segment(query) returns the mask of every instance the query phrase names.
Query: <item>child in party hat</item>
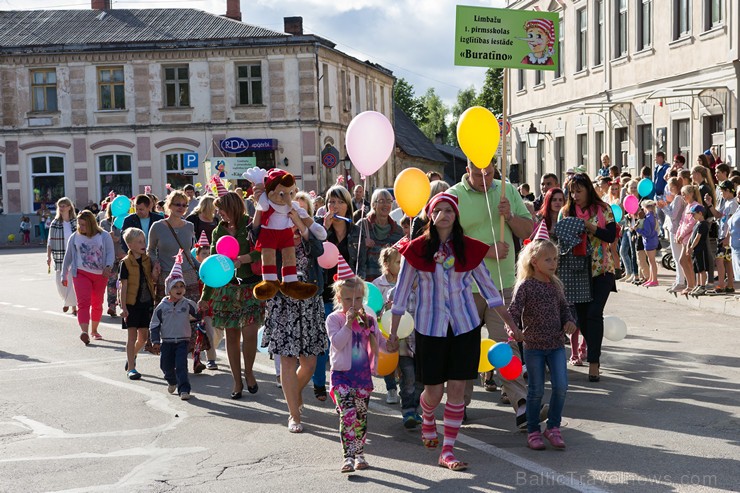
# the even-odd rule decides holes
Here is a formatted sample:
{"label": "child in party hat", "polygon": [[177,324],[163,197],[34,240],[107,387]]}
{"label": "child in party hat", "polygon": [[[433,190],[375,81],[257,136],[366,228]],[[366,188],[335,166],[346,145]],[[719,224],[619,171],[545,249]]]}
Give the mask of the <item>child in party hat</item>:
{"label": "child in party hat", "polygon": [[386,339],[382,336],[376,320],[365,312],[363,305],[365,294],[365,282],[354,274],[344,258],[339,254],[336,281],[333,286],[336,310],[326,318],[326,329],[331,343],[330,350],[331,372],[331,395],[336,404],[340,419],[339,431],[343,450],[343,461],[341,472],[346,473],[366,469],[370,466],[363,455],[367,428],[367,414],[370,396],[373,390],[372,373],[371,368],[376,367],[378,348],[386,350]]}
{"label": "child in party hat", "polygon": [[154,353],[160,353],[160,367],[168,384],[168,392],[172,394],[177,392],[182,400],[190,399],[191,386],[188,378],[187,355],[192,332],[190,322],[199,318],[197,305],[192,301],[184,297],[186,288],[182,272],[183,251],[179,249],[171,272],[165,280],[166,295],[155,309],[149,326]]}

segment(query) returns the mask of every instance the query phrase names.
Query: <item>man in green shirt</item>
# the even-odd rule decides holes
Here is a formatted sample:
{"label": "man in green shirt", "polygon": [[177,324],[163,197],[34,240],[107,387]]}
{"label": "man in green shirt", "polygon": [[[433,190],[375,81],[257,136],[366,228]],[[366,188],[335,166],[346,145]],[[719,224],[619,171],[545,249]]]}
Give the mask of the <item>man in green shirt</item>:
{"label": "man in green shirt", "polygon": [[[514,250],[514,235],[521,239],[529,238],[533,228],[533,220],[516,188],[509,183],[505,184],[505,197],[501,199],[502,181],[494,179],[494,165],[481,169],[468,162],[467,171],[459,183],[450,188],[448,192],[458,197],[461,224],[466,235],[489,244],[491,248],[485,262],[491,274],[491,278],[502,294],[507,307],[511,301],[512,292],[516,281]],[[523,376],[511,381],[504,381],[503,389],[516,413],[517,427],[526,427],[526,400],[527,390]],[[488,309],[485,300],[478,294],[474,286],[474,295],[479,313],[486,326],[490,338],[498,342],[509,340],[503,322],[492,309]],[[472,398],[474,381],[469,381],[465,392],[465,401],[467,406]],[[510,345],[515,355],[522,359],[517,342],[511,341]],[[503,237],[501,237],[500,219],[503,215],[505,223]]]}

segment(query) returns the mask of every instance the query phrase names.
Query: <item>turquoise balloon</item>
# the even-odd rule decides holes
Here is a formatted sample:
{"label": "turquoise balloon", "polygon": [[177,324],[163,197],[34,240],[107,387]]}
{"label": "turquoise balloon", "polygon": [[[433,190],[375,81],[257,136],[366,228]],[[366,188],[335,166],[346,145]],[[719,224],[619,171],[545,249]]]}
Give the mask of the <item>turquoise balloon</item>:
{"label": "turquoise balloon", "polygon": [[119,229],[122,229],[123,224],[126,216],[128,216],[125,213],[124,215],[120,215],[116,217],[113,223],[113,226]]}
{"label": "turquoise balloon", "polygon": [[201,265],[199,271],[200,278],[206,286],[214,288],[219,288],[224,286],[230,282],[234,276],[235,270],[233,261],[224,255],[217,254],[208,257]]}
{"label": "turquoise balloon", "polygon": [[611,204],[611,208],[615,219],[615,222],[619,222],[622,220],[623,216],[623,212],[621,207],[617,204]]}
{"label": "turquoise balloon", "polygon": [[509,364],[513,357],[513,351],[507,342],[498,342],[488,350],[488,360],[495,368],[502,368]]}
{"label": "turquoise balloon", "polygon": [[195,247],[191,249],[191,254],[193,258],[196,258],[197,256],[197,247],[196,249]]}
{"label": "turquoise balloon", "polygon": [[268,351],[268,346],[262,347],[263,341],[263,337],[265,328],[263,327],[262,327],[258,330],[257,335],[257,350],[261,353],[267,353]]}
{"label": "turquoise balloon", "polygon": [[112,216],[116,217],[120,216],[124,216],[128,214],[131,206],[131,201],[127,196],[119,195],[110,203],[111,211]]}
{"label": "turquoise balloon", "polygon": [[642,197],[647,197],[652,193],[654,189],[654,185],[651,180],[647,178],[643,178],[638,184],[638,194]]}
{"label": "turquoise balloon", "polygon": [[367,300],[367,304],[372,310],[376,312],[380,312],[383,307],[384,303],[383,296],[380,290],[373,283],[366,282]]}

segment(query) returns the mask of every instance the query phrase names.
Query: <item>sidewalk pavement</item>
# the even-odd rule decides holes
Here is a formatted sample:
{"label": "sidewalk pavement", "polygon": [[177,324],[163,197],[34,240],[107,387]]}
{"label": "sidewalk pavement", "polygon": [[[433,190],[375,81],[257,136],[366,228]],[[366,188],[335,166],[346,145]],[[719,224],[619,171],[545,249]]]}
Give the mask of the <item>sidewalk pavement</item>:
{"label": "sidewalk pavement", "polygon": [[659,262],[659,286],[647,288],[620,281],[617,281],[617,290],[636,294],[643,297],[679,305],[698,310],[719,314],[740,317],[740,290],[737,294],[717,295],[713,296],[705,295],[697,297],[677,295],[667,292],[666,289],[671,286],[675,279],[675,272],[663,268]]}

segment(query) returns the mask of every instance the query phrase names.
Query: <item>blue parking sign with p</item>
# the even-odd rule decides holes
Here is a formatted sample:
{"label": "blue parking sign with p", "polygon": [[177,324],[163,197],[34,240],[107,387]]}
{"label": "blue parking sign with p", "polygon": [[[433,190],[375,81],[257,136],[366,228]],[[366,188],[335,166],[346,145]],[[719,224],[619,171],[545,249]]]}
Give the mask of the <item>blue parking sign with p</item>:
{"label": "blue parking sign with p", "polygon": [[192,170],[197,171],[198,167],[198,153],[184,153],[183,156],[183,170]]}

